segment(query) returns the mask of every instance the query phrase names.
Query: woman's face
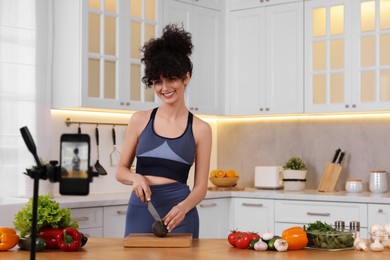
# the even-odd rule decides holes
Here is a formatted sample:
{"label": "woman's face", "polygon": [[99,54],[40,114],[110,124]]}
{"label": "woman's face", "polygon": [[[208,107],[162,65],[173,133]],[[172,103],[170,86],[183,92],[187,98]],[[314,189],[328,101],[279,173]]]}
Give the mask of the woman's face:
{"label": "woman's face", "polygon": [[166,78],[162,76],[161,75],[160,80],[152,81],[155,92],[161,100],[165,103],[173,103],[178,100],[184,98],[184,94],[185,88],[189,81],[189,74],[188,72],[185,79],[174,77],[170,78]]}

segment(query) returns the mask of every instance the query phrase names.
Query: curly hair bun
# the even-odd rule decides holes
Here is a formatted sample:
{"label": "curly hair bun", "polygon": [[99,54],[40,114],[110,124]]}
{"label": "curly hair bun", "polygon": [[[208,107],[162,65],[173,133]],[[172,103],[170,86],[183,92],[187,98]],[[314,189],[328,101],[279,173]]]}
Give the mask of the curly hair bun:
{"label": "curly hair bun", "polygon": [[184,26],[178,27],[177,25],[173,24],[168,24],[163,30],[163,34],[161,38],[161,40],[163,40],[164,45],[164,49],[169,52],[174,53],[181,55],[190,56],[192,53],[193,46],[192,41],[192,37],[190,33],[185,31],[183,27]]}

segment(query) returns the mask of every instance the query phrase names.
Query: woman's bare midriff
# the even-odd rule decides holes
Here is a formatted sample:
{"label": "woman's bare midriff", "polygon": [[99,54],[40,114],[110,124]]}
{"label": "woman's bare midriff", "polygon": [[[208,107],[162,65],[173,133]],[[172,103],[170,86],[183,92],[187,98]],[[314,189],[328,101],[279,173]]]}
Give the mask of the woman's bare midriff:
{"label": "woman's bare midriff", "polygon": [[146,178],[150,186],[151,185],[157,185],[168,184],[173,183],[178,181],[175,180],[162,177],[154,176],[145,175],[144,177]]}

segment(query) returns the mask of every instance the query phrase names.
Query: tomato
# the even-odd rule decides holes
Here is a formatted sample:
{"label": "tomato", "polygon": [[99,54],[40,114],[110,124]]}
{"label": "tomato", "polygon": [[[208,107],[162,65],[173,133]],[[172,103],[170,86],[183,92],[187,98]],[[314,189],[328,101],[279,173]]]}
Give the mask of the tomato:
{"label": "tomato", "polygon": [[252,240],[250,235],[246,232],[241,232],[237,237],[235,244],[237,248],[244,249],[249,248],[250,243]]}
{"label": "tomato", "polygon": [[234,247],[236,246],[235,243],[237,239],[237,236],[242,232],[234,230],[228,235],[228,240],[229,244],[233,246]]}
{"label": "tomato", "polygon": [[248,234],[251,238],[251,240],[258,239],[262,238],[261,237],[258,233],[253,232],[249,232]]}

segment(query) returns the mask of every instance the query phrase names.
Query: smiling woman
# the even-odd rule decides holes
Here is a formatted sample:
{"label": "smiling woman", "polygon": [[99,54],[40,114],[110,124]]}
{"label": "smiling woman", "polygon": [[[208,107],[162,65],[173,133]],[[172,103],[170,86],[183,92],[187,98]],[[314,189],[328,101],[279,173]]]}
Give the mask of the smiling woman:
{"label": "smiling woman", "polygon": [[[17,0],[1,0],[0,5],[0,123],[0,170],[0,197],[17,196],[30,196],[32,188],[32,182],[22,172],[33,164],[33,159],[24,144],[18,129],[27,125],[36,138],[40,155],[45,156],[49,150],[49,143],[42,141],[48,139],[50,108],[49,98],[50,94],[47,87],[50,79],[49,75],[50,55],[50,37],[48,33],[51,1]],[[40,189],[44,192],[48,189]]]}

